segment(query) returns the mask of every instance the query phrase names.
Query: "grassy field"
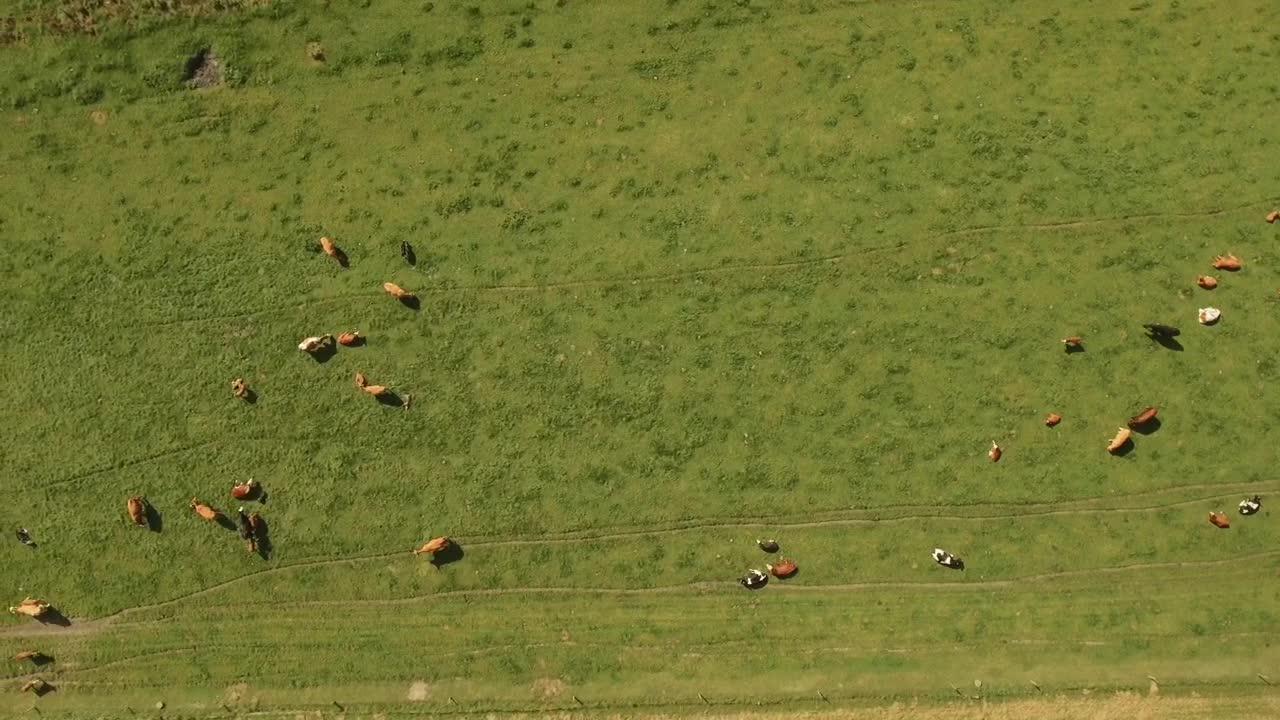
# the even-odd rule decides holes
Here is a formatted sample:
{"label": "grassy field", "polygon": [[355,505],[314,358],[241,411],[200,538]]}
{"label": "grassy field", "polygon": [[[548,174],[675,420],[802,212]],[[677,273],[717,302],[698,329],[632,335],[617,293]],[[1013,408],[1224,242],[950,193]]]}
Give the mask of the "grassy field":
{"label": "grassy field", "polygon": [[[1280,536],[1270,504],[1250,519],[1233,512],[1241,497],[1280,494],[1272,436],[1280,427],[1279,226],[1262,221],[1280,202],[1275,120],[1280,113],[1280,6],[1272,2],[706,2],[100,2],[0,1],[0,104],[0,368],[0,462],[7,473],[0,569],[10,601],[43,596],[72,620],[66,628],[0,615],[0,656],[38,648],[54,663],[0,665],[0,716],[189,717],[560,712],[619,716],[795,710],[833,717],[942,717],[1191,717],[1273,717],[1280,672]],[[234,511],[229,486],[250,476],[265,485],[273,551],[265,561],[186,509],[192,495]],[[753,594],[734,579],[767,561],[754,540],[775,536],[802,571]],[[1116,428],[1145,405],[1159,406],[1162,425],[1119,457],[1103,450]],[[370,339],[320,364],[295,349],[302,337],[355,328]],[[409,411],[378,404],[351,386],[356,370],[415,399]],[[464,557],[439,569],[408,551],[442,533],[460,541]],[[206,49],[219,59],[222,83],[200,90],[183,83],[189,59]],[[123,509],[131,494],[145,494],[162,517],[160,533],[132,528]],[[1148,321],[1181,326],[1181,352],[1144,338]],[[950,573],[928,559],[936,545],[964,556],[968,570]],[[318,237],[332,236],[352,259],[345,271],[319,252]],[[421,294],[417,312],[381,292],[388,279]],[[16,689],[37,674],[58,688],[39,700]],[[1238,274],[1211,270],[1224,252],[1245,260]],[[259,394],[253,405],[230,395],[237,375]],[[1219,325],[1199,327],[1197,307],[1222,308]],[[1219,508],[1233,515],[1230,531],[1204,521]],[[32,529],[38,549],[11,540],[16,526]],[[1085,353],[1063,353],[1067,335],[1085,336]],[[415,268],[398,256],[402,239],[418,250]],[[1199,273],[1218,275],[1216,291],[1195,287]]]}

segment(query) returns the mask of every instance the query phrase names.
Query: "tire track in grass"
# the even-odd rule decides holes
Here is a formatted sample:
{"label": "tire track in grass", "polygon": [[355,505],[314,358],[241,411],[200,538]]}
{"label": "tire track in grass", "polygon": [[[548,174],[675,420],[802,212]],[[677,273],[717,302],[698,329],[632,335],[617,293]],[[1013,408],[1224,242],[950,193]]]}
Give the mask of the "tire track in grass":
{"label": "tire track in grass", "polygon": [[[661,536],[712,529],[743,527],[798,529],[855,524],[875,524],[908,522],[922,520],[970,521],[1032,517],[1065,516],[1089,513],[1142,513],[1199,503],[1222,497],[1226,487],[1236,487],[1237,491],[1272,492],[1280,490],[1240,484],[1222,485],[1202,484],[1119,496],[1114,499],[1141,497],[1202,488],[1214,488],[1220,491],[1211,496],[1141,507],[1054,509],[1004,514],[962,515],[924,513],[884,518],[841,518],[785,523],[768,522],[755,519],[705,522],[657,529],[638,529],[614,532],[583,531],[582,535],[546,538],[478,539],[459,544],[472,549],[536,545],[557,545]],[[117,618],[134,613],[163,608],[219,591],[235,584],[288,571],[348,563],[352,564],[403,557],[407,550],[339,558],[321,558],[261,569],[156,603],[127,607],[97,618],[73,623],[71,627],[42,626],[34,632],[22,633],[26,625],[0,630],[0,635],[79,633],[93,632],[109,625]],[[584,592],[588,590],[575,588],[501,589],[457,591],[458,592],[498,594],[514,591],[537,592]],[[602,592],[663,592],[665,587],[597,591]],[[850,585],[865,588],[899,586],[901,582],[882,585],[863,583]],[[717,586],[702,582],[669,587]],[[937,587],[956,587],[957,583],[937,583]],[[1095,502],[1104,498],[1094,498],[1078,502]],[[1009,583],[1015,580],[999,580],[991,583]],[[1052,504],[1039,504],[1040,508],[1052,508]],[[862,509],[861,513],[874,512],[878,509]],[[964,507],[985,507],[981,503]],[[985,506],[1006,507],[1005,503]],[[914,508],[922,506],[896,506],[900,508]],[[1043,576],[1056,577],[1057,573]]]}
{"label": "tire track in grass", "polygon": [[127,460],[95,469],[81,472],[70,476],[41,485],[40,489],[56,487],[103,474],[120,471],[158,460],[190,452],[215,445],[220,444],[221,440],[212,440],[196,444],[174,448],[131,460]]}
{"label": "tire track in grass", "polygon": [[[418,295],[444,295],[463,292],[502,292],[511,293],[619,285],[655,284],[712,275],[729,275],[748,272],[768,272],[844,262],[851,257],[898,250],[908,246],[906,241],[815,258],[767,263],[746,263],[693,269],[662,274],[558,281],[544,283],[464,285],[417,290]],[[1022,230],[1048,231],[1105,225],[1113,223],[1164,218],[1188,219],[1214,217],[1261,207],[1280,202],[1280,198],[1269,198],[1236,206],[1193,212],[1155,212],[1027,224],[979,226],[953,229],[931,234],[929,238],[936,239],[990,232],[1004,232]],[[373,298],[382,294],[372,290],[368,292],[322,298],[275,307],[222,315],[173,319],[142,323],[143,327],[158,327],[223,320],[237,320],[357,299]]]}

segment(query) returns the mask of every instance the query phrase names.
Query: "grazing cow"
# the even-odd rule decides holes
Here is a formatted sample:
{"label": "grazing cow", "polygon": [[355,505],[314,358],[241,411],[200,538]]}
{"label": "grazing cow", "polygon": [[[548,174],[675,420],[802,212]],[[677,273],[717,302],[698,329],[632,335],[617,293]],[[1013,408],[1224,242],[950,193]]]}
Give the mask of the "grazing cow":
{"label": "grazing cow", "polygon": [[1122,448],[1129,442],[1131,435],[1131,430],[1127,428],[1119,428],[1118,431],[1109,443],[1107,447],[1107,451],[1114,454]]}
{"label": "grazing cow", "polygon": [[358,331],[353,330],[340,333],[337,337],[338,343],[344,346],[355,346],[363,343],[364,337]]}
{"label": "grazing cow", "polygon": [[148,523],[146,515],[146,503],[145,498],[138,496],[132,496],[127,499],[127,510],[129,517],[134,524],[141,527],[146,527]]}
{"label": "grazing cow", "polygon": [[1136,429],[1148,423],[1157,417],[1158,411],[1156,407],[1148,406],[1138,414],[1130,418],[1127,423],[1130,429]]}
{"label": "grazing cow", "polygon": [[32,692],[38,697],[43,695],[53,689],[53,686],[40,678],[34,678],[23,684],[19,691],[23,692]]}
{"label": "grazing cow", "polygon": [[398,299],[407,300],[416,299],[416,295],[413,293],[405,290],[399,286],[391,282],[386,282],[383,286],[384,290],[389,294]]}
{"label": "grazing cow", "polygon": [[1280,210],[1275,210],[1267,214],[1266,219],[1267,223],[1274,223],[1278,220],[1280,220]]}
{"label": "grazing cow", "polygon": [[30,660],[36,663],[40,663],[46,656],[41,652],[37,650],[26,650],[15,653],[14,660],[20,662],[26,660]]}
{"label": "grazing cow", "polygon": [[222,516],[221,512],[193,497],[188,505],[198,516],[207,521],[218,521]]}
{"label": "grazing cow", "polygon": [[28,529],[24,528],[18,528],[16,532],[16,536],[23,545],[28,546],[34,546],[35,544]]}
{"label": "grazing cow", "polygon": [[1082,344],[1083,340],[1082,336],[1073,336],[1062,339],[1062,341],[1068,350],[1071,350],[1077,348]]}
{"label": "grazing cow", "polygon": [[299,350],[309,353],[315,353],[326,348],[333,338],[327,334],[322,336],[314,336],[305,338],[298,346]]}
{"label": "grazing cow", "polygon": [[1204,289],[1213,289],[1217,287],[1218,281],[1211,276],[1204,275],[1200,275],[1197,279],[1198,286]]}
{"label": "grazing cow", "polygon": [[28,597],[21,602],[18,606],[12,606],[8,608],[11,613],[25,615],[34,618],[39,618],[48,612],[51,608],[50,604],[41,599],[33,599]]}
{"label": "grazing cow", "polygon": [[390,389],[385,386],[379,385],[366,385],[361,387],[362,390],[367,393],[374,396],[380,396],[388,393]]}
{"label": "grazing cow", "polygon": [[780,548],[778,543],[773,539],[766,540],[760,539],[757,543],[760,549],[768,553],[777,553]]}
{"label": "grazing cow", "polygon": [[1256,495],[1251,498],[1241,501],[1238,507],[1240,514],[1248,516],[1256,513],[1260,510],[1261,504],[1261,497]]}
{"label": "grazing cow", "polygon": [[768,581],[768,576],[764,573],[757,569],[750,569],[739,581],[745,588],[753,590],[759,589],[765,586]]}
{"label": "grazing cow", "polygon": [[408,241],[402,241],[400,245],[400,252],[403,259],[410,265],[416,265],[416,255],[412,246]]}
{"label": "grazing cow", "polygon": [[245,381],[241,378],[234,378],[231,384],[231,388],[234,396],[241,399],[248,399],[249,389]]}
{"label": "grazing cow", "polygon": [[241,500],[246,499],[250,499],[258,493],[261,485],[251,478],[245,482],[234,485],[231,491],[233,498]]}
{"label": "grazing cow", "polygon": [[940,548],[935,548],[931,554],[932,559],[938,564],[948,568],[964,570],[964,563],[962,559]]}
{"label": "grazing cow", "polygon": [[994,440],[991,447],[988,452],[988,456],[991,462],[996,462],[1002,457],[1002,449]]}
{"label": "grazing cow", "polygon": [[1057,425],[1062,421],[1062,417],[1056,413],[1051,413],[1046,416],[1045,421],[1045,425],[1049,427],[1053,427]]}
{"label": "grazing cow", "polygon": [[1228,517],[1224,514],[1220,512],[1209,512],[1209,522],[1219,528],[1225,529],[1230,527],[1230,523]]}
{"label": "grazing cow", "polygon": [[415,556],[426,553],[437,553],[449,547],[452,542],[450,538],[441,536],[443,537],[437,537],[428,541],[412,552]]}
{"label": "grazing cow", "polygon": [[339,263],[339,265],[345,268],[348,264],[348,259],[345,253],[341,249],[337,247],[331,239],[327,237],[321,237],[320,242],[321,248],[325,254]]}
{"label": "grazing cow", "polygon": [[798,566],[794,561],[787,559],[783,559],[775,564],[767,564],[766,567],[771,574],[780,579],[785,579],[790,577],[798,571]]}
{"label": "grazing cow", "polygon": [[1234,255],[1229,254],[1224,256],[1216,256],[1214,260],[1213,267],[1216,269],[1232,271],[1236,271],[1242,269],[1242,261]]}

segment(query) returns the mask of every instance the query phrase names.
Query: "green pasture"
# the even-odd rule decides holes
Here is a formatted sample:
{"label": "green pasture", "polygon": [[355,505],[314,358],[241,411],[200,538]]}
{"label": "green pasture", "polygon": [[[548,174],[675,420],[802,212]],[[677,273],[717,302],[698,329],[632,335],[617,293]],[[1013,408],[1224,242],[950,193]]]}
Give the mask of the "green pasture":
{"label": "green pasture", "polygon": [[[1122,690],[1242,698],[1268,695],[1280,676],[1280,534],[1274,524],[1280,364],[1280,227],[1262,219],[1280,204],[1280,6],[1272,2],[1027,2],[413,1],[99,3],[14,0],[0,3],[0,457],[5,476],[0,572],[7,603],[41,596],[71,620],[65,627],[0,615],[0,715],[57,717],[387,715],[550,711],[637,714],[999,700]],[[186,509],[192,496],[234,512],[229,487],[251,476],[265,487],[272,551],[266,560]],[[769,561],[754,541],[775,537],[801,573],[751,594],[735,578]],[[302,337],[359,328],[370,341],[319,363],[295,349]],[[1103,449],[1118,427],[1148,404],[1159,407],[1160,426],[1115,457]],[[193,90],[182,80],[189,59],[208,49],[222,66],[220,86]],[[438,568],[409,551],[437,534],[457,539],[463,557]],[[409,410],[378,403],[352,386],[356,371],[414,400]],[[157,533],[130,526],[124,499],[145,494],[162,519]],[[1146,339],[1150,321],[1180,326],[1179,350]],[[345,270],[319,252],[318,237],[331,236],[352,260]],[[384,295],[385,280],[419,293],[418,311]],[[967,560],[963,574],[931,563],[937,545]],[[39,668],[3,657],[33,647],[55,658]],[[230,379],[243,376],[259,397],[250,405],[231,396]],[[17,689],[37,675],[58,689],[38,699]],[[1261,493],[1261,514],[1238,517],[1237,501]],[[1211,269],[1226,252],[1245,261],[1236,274]],[[1222,308],[1217,326],[1197,325],[1198,307]],[[1061,338],[1083,335],[1086,352],[1065,354]],[[1231,514],[1229,531],[1205,522],[1211,509]],[[11,539],[16,526],[31,528],[37,549]],[[416,248],[416,267],[399,258],[403,240]]]}

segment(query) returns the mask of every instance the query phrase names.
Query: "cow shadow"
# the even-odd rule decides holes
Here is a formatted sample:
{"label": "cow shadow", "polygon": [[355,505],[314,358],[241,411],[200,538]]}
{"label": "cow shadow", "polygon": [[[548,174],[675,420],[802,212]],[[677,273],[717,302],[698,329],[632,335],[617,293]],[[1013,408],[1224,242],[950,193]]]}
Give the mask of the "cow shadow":
{"label": "cow shadow", "polygon": [[71,620],[55,607],[49,607],[46,611],[35,619],[43,625],[49,625],[61,627],[68,627],[72,624]]}
{"label": "cow shadow", "polygon": [[39,653],[30,658],[30,662],[36,667],[43,667],[54,662],[54,658],[43,653]]}
{"label": "cow shadow", "polygon": [[1180,352],[1184,351],[1184,346],[1175,338],[1170,336],[1153,334],[1148,333],[1148,337],[1156,343],[1169,350]]}
{"label": "cow shadow", "polygon": [[215,520],[216,523],[223,528],[234,532],[238,532],[238,527],[234,522],[224,515],[219,514]]}
{"label": "cow shadow", "polygon": [[1144,423],[1132,426],[1130,427],[1133,431],[1143,435],[1149,435],[1161,429],[1162,423],[1158,416]]}
{"label": "cow shadow", "polygon": [[374,397],[378,403],[386,406],[399,408],[405,406],[405,400],[398,394],[393,391],[388,391]]}
{"label": "cow shadow", "polygon": [[416,311],[420,309],[421,303],[418,297],[414,296],[407,296],[398,298],[401,304],[410,309]]}
{"label": "cow shadow", "polygon": [[1067,344],[1065,347],[1065,351],[1068,355],[1072,354],[1081,353],[1085,352],[1085,348],[1083,345],[1073,344]]}
{"label": "cow shadow", "polygon": [[953,570],[961,571],[965,570],[965,563],[962,559],[958,558],[954,558],[951,564],[947,565],[941,565],[944,567]]}
{"label": "cow shadow", "polygon": [[416,254],[412,246],[407,242],[402,242],[401,247],[401,254],[404,260],[411,266],[416,266],[417,262]]}
{"label": "cow shadow", "polygon": [[434,553],[429,563],[438,568],[460,561],[464,558],[465,552],[458,542],[450,542],[448,546],[441,550]]}
{"label": "cow shadow", "polygon": [[317,363],[322,364],[326,363],[334,357],[337,352],[336,343],[332,342],[328,342],[309,354]]}
{"label": "cow shadow", "polygon": [[252,405],[257,403],[258,399],[258,394],[252,389],[246,389],[245,394],[242,398],[243,401],[247,403]]}
{"label": "cow shadow", "polygon": [[259,525],[258,531],[255,534],[255,545],[257,553],[263,560],[269,560],[272,550],[272,548],[269,531],[269,526],[266,519],[258,515]]}
{"label": "cow shadow", "polygon": [[146,503],[144,511],[144,519],[149,530],[156,533],[161,533],[163,526],[163,517],[150,503]]}
{"label": "cow shadow", "polygon": [[56,687],[47,682],[40,682],[37,684],[30,684],[22,689],[26,690],[28,689],[37,697],[41,697],[49,693],[56,691]]}
{"label": "cow shadow", "polygon": [[1121,457],[1127,456],[1134,450],[1135,446],[1131,439],[1126,439],[1120,447],[1112,451],[1111,454]]}

